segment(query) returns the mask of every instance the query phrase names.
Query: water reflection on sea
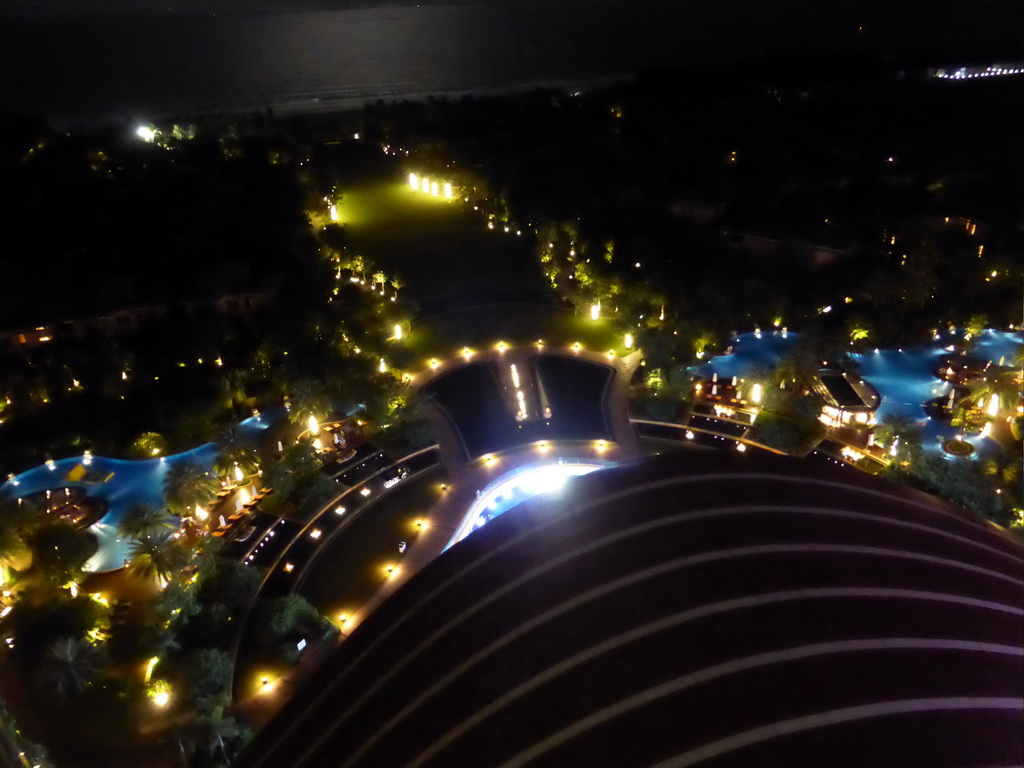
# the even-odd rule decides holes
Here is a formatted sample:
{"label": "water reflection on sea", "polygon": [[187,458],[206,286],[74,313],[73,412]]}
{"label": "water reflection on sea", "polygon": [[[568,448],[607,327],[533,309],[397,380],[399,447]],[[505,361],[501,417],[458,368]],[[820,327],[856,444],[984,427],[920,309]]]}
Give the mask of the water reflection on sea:
{"label": "water reflection on sea", "polygon": [[188,111],[249,108],[310,109],[338,108],[376,99],[416,97],[431,93],[458,93],[553,83],[571,84],[629,76],[646,67],[756,53],[760,36],[755,18],[738,25],[729,15],[736,2],[632,0],[510,0],[506,2],[406,5],[340,10],[217,16],[115,17],[39,21],[0,19],[0,90],[5,110],[34,111],[57,117],[157,116]]}

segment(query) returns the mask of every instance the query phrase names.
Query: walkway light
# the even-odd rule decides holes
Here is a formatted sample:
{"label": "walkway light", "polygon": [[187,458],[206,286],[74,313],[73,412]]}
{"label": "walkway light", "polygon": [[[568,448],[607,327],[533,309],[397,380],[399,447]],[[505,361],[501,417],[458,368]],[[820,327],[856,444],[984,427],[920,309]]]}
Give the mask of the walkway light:
{"label": "walkway light", "polygon": [[408,177],[409,184],[412,189],[417,191],[419,188],[419,179],[416,173],[410,173]]}
{"label": "walkway light", "polygon": [[428,178],[424,177],[421,182],[421,191],[424,193],[429,193],[430,187],[430,183]]}
{"label": "walkway light", "polygon": [[444,185],[444,197],[447,199],[452,199],[453,195],[452,185],[448,181]]}
{"label": "walkway light", "polygon": [[439,186],[437,182],[431,182],[430,192],[432,196],[437,197],[439,193]]}

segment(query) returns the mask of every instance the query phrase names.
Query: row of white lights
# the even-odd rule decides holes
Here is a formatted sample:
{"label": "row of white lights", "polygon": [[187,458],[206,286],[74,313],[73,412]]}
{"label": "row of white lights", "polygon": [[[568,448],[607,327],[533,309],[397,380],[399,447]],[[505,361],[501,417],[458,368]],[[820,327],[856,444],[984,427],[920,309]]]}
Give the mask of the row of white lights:
{"label": "row of white lights", "polygon": [[966,79],[982,77],[998,76],[1018,74],[1024,72],[1023,68],[1014,68],[988,67],[986,70],[974,73],[967,73],[966,68],[961,68],[952,74],[948,74],[944,71],[937,73],[936,77],[942,79]]}

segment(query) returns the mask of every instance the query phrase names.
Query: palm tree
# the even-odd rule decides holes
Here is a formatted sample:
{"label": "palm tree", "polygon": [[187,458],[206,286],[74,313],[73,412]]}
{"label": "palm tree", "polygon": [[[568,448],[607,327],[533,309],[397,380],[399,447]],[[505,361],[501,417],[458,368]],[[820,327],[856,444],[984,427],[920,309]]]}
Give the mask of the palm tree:
{"label": "palm tree", "polygon": [[230,762],[231,757],[228,753],[226,742],[244,739],[249,733],[246,728],[230,717],[224,715],[223,706],[218,705],[213,707],[210,711],[199,715],[189,722],[180,727],[177,733],[179,746],[184,756],[186,752],[190,754],[200,753],[211,756],[219,754],[226,764]]}
{"label": "palm tree", "polygon": [[1019,371],[1015,369],[997,369],[982,378],[971,383],[970,391],[957,405],[962,408],[968,408],[973,404],[982,403],[979,407],[987,412],[993,395],[997,398],[999,410],[1013,410],[1019,403],[1021,399],[1021,384]]}
{"label": "palm tree", "polygon": [[163,534],[135,542],[131,545],[127,567],[130,575],[140,580],[155,580],[170,581],[188,565],[191,559],[190,552],[175,539],[167,534]]}
{"label": "palm tree", "polygon": [[920,446],[923,434],[918,420],[905,410],[888,414],[876,425],[874,432],[876,442],[891,446],[898,438],[899,442],[897,450],[910,451]]}
{"label": "palm tree", "polygon": [[784,355],[780,359],[775,369],[775,375],[782,383],[791,383],[795,391],[799,392],[810,388],[818,374],[821,367],[821,358],[808,348],[794,346]]}
{"label": "palm tree", "polygon": [[117,524],[118,532],[122,538],[141,540],[154,536],[175,528],[175,522],[167,511],[156,506],[143,503],[135,503],[128,508]]}
{"label": "palm tree", "polygon": [[205,504],[217,494],[220,484],[216,477],[206,470],[196,460],[187,460],[175,464],[168,470],[164,479],[164,492],[166,504],[171,511],[180,516],[184,516],[193,512],[196,506]]}
{"label": "palm tree", "polygon": [[312,380],[303,380],[296,385],[290,399],[291,403],[289,417],[292,422],[298,424],[306,424],[312,415],[319,422],[325,421],[330,413],[327,395],[322,383]]}
{"label": "palm tree", "polygon": [[258,469],[259,463],[258,454],[245,440],[238,426],[232,426],[224,431],[216,441],[220,451],[214,465],[215,472],[222,477],[230,476],[236,464],[244,475],[251,475]]}
{"label": "palm tree", "polygon": [[56,640],[47,650],[40,671],[40,679],[62,699],[81,696],[89,685],[97,676],[100,670],[102,655],[98,649],[83,639],[67,637]]}

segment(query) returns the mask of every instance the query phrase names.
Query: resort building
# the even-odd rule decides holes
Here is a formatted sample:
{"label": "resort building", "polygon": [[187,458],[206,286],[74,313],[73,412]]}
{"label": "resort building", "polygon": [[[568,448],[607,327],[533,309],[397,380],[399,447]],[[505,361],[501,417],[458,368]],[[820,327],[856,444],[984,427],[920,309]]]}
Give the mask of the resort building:
{"label": "resort building", "polygon": [[246,768],[337,766],[769,766],[869,766],[896,762],[905,768],[1020,764],[1024,757],[1020,728],[1024,672],[1020,543],[930,497],[867,475],[777,456],[693,451],[632,462],[577,478],[555,493],[533,498],[475,531],[421,570],[365,620],[258,736],[237,764]]}

